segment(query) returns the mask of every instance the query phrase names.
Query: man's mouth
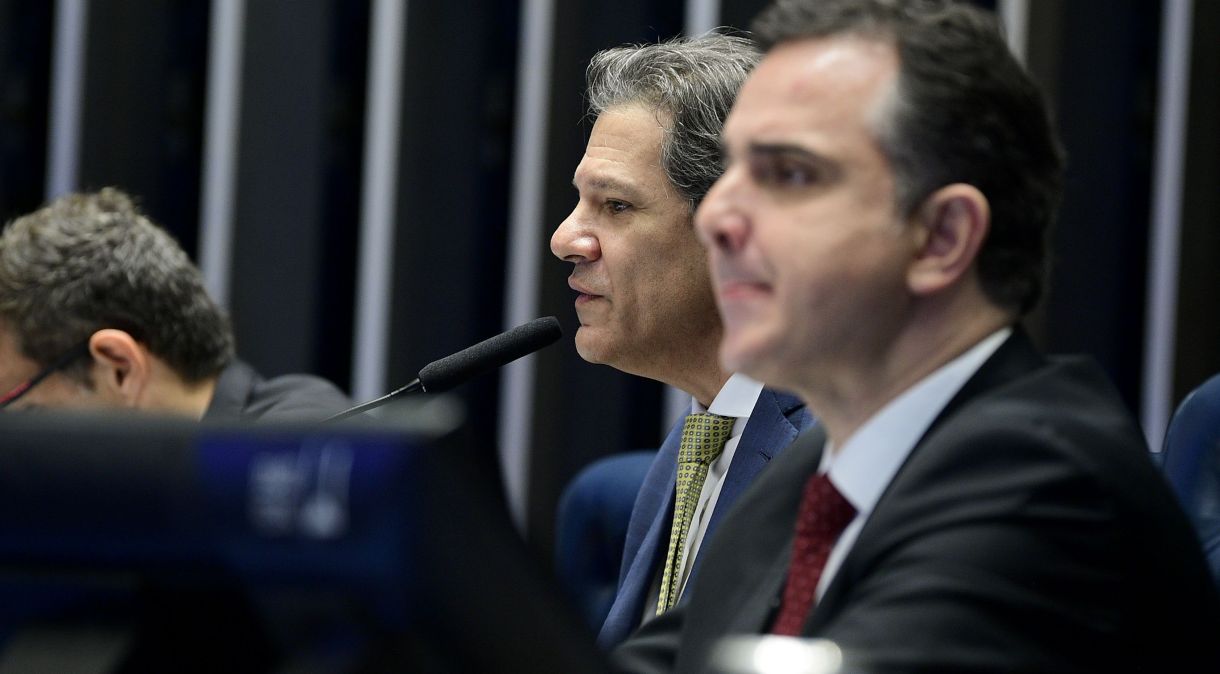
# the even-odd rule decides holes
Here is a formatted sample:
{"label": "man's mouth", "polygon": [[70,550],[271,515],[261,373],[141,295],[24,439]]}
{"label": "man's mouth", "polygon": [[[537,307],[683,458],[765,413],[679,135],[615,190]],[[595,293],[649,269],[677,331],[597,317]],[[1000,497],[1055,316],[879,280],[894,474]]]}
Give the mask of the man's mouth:
{"label": "man's mouth", "polygon": [[723,300],[729,300],[746,299],[770,293],[770,286],[764,282],[741,279],[727,279],[717,282],[717,294]]}
{"label": "man's mouth", "polygon": [[579,304],[601,298],[603,296],[596,293],[584,285],[569,278],[569,287],[578,293],[576,301]]}

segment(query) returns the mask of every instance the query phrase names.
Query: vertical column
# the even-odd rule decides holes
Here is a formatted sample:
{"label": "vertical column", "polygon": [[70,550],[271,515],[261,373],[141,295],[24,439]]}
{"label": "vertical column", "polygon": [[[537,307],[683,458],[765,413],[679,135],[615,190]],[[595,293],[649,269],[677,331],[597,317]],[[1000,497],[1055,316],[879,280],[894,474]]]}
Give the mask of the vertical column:
{"label": "vertical column", "polygon": [[686,0],[685,9],[684,31],[686,35],[691,36],[701,35],[717,27],[720,19],[720,0]]}
{"label": "vertical column", "polygon": [[1030,11],[1029,0],[999,0],[997,8],[1005,33],[1009,47],[1018,61],[1023,64],[1027,63],[1029,17]]}
{"label": "vertical column", "polygon": [[203,181],[200,201],[199,262],[209,293],[222,306],[228,307],[232,251],[233,217],[236,183],[241,93],[242,53],[245,0],[213,0],[211,16],[203,168]]}
{"label": "vertical column", "polygon": [[1165,0],[1163,7],[1157,121],[1148,270],[1141,420],[1150,447],[1155,451],[1160,450],[1172,403],[1172,395],[1178,283],[1179,247],[1189,88],[1193,0]]}
{"label": "vertical column", "polygon": [[76,188],[79,163],[79,149],[81,129],[81,103],[84,87],[84,57],[87,37],[85,30],[88,7],[88,0],[56,0],[52,76],[48,154],[45,196],[50,199]]}
{"label": "vertical column", "polygon": [[[534,318],[539,306],[538,270],[544,209],[548,115],[554,18],[554,0],[528,0],[522,5],[521,32],[513,152],[509,233],[509,253],[505,302],[505,326],[511,327]],[[532,356],[508,365],[501,380],[499,442],[506,493],[511,513],[519,530],[526,531],[529,455],[535,369]]]}
{"label": "vertical column", "polygon": [[371,24],[372,36],[370,42],[361,213],[358,287],[356,297],[357,314],[353,344],[353,397],[358,400],[373,398],[385,393],[389,336],[389,315],[392,293],[394,221],[400,140],[401,100],[407,7],[406,0],[375,0]]}

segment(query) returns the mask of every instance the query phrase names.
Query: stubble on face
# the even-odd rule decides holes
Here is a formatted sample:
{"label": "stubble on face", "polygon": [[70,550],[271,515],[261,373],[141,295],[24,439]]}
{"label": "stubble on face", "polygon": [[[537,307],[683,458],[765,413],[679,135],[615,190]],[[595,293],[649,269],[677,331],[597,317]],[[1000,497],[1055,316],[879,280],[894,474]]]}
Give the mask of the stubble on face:
{"label": "stubble on face", "polygon": [[692,359],[712,360],[720,330],[703,250],[694,234],[689,205],[671,185],[660,159],[664,128],[654,111],[639,105],[622,105],[602,113],[595,124],[586,151],[573,179],[581,198],[576,208],[562,226],[575,230],[567,235],[595,237],[599,258],[590,262],[576,262],[569,284],[579,292],[575,307],[581,323],[575,339],[578,352],[586,361],[607,364],[626,372],[672,383]]}

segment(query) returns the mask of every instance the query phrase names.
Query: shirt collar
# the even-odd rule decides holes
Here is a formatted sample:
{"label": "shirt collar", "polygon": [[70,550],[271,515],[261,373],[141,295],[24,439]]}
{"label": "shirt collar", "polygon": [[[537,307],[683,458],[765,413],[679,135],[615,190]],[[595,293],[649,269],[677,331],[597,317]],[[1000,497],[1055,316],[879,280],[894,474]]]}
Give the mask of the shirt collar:
{"label": "shirt collar", "polygon": [[860,514],[870,512],[897,471],[935,418],[957,392],[1013,332],[1009,326],[993,333],[964,353],[927,376],[888,403],[861,426],[836,454],[829,442],[824,450],[819,472],[829,471],[832,482]]}
{"label": "shirt collar", "polygon": [[749,418],[765,385],[739,373],[733,373],[725,383],[708,408],[704,409],[700,403],[692,397],[692,412],[697,413],[706,411],[726,417]]}

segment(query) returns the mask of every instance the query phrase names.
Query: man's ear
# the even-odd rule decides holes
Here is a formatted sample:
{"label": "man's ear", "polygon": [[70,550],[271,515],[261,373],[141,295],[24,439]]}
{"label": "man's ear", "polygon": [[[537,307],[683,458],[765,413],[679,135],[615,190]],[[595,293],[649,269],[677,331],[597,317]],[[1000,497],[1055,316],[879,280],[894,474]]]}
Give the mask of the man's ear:
{"label": "man's ear", "polygon": [[96,331],[89,339],[89,350],[94,362],[94,381],[99,393],[128,407],[135,407],[149,381],[151,373],[148,353],[130,334],[122,330],[108,328]]}
{"label": "man's ear", "polygon": [[935,294],[953,285],[968,274],[977,258],[990,227],[990,208],[986,197],[976,188],[967,184],[957,183],[940,188],[925,199],[913,219],[912,226],[920,228],[921,240],[908,274],[908,287],[914,294],[922,296]]}

